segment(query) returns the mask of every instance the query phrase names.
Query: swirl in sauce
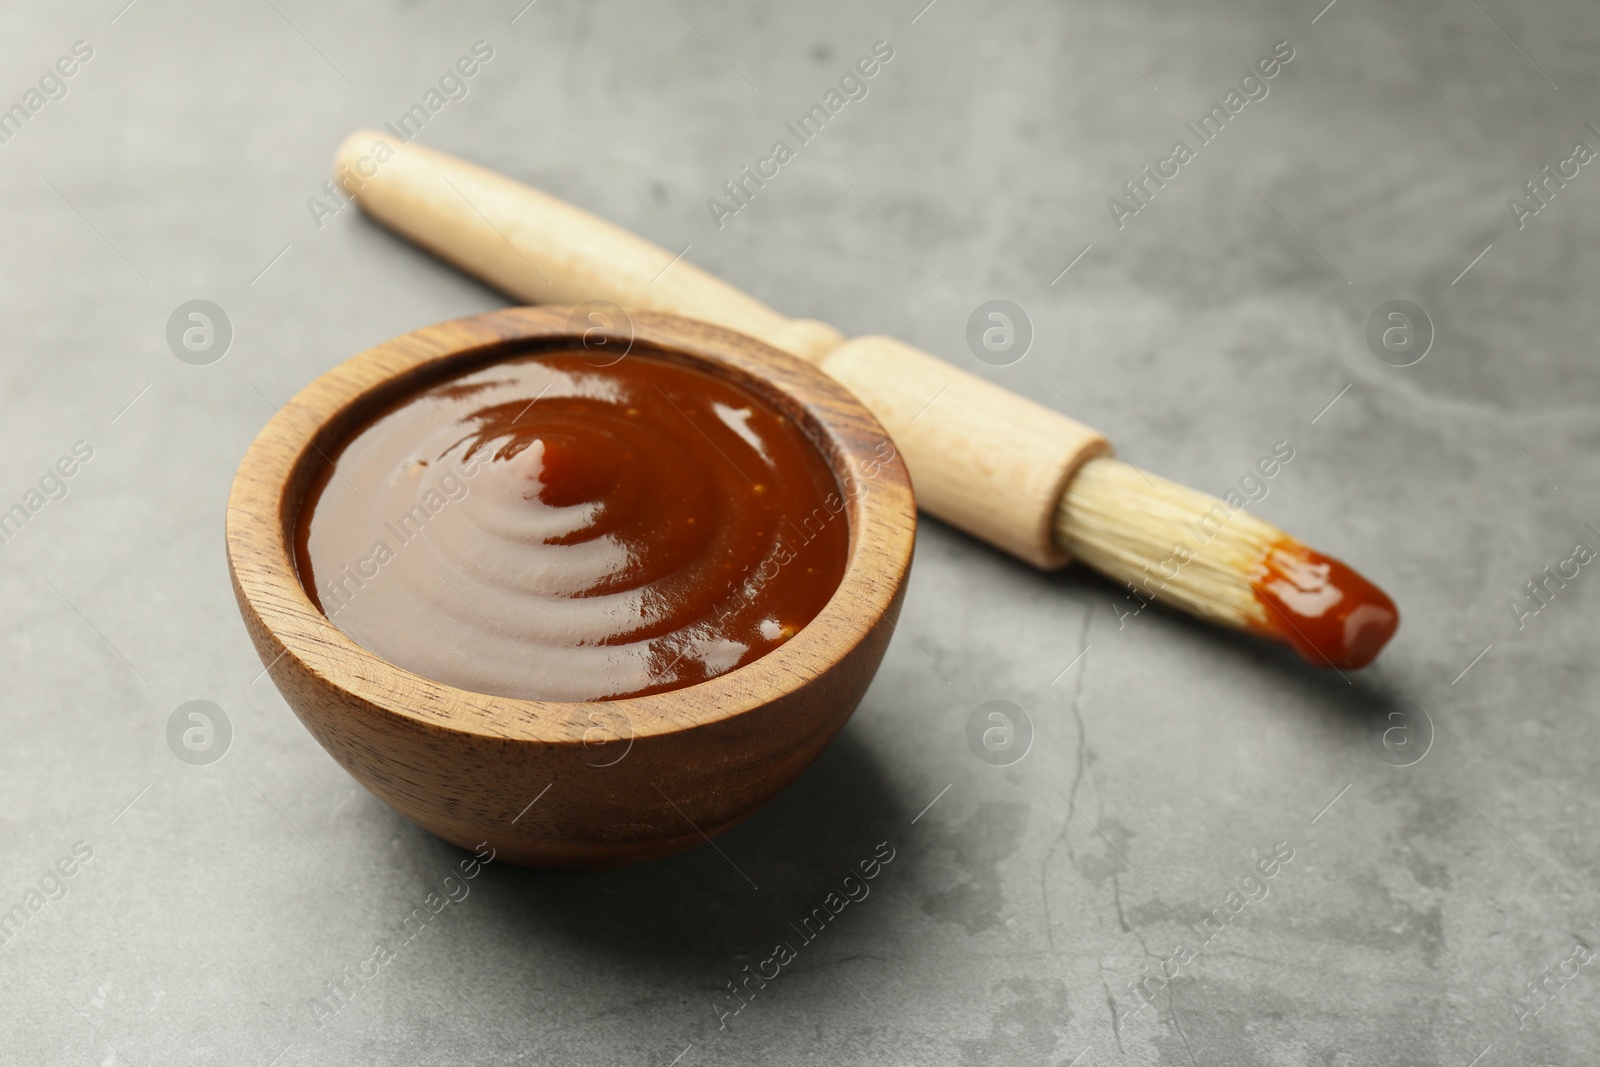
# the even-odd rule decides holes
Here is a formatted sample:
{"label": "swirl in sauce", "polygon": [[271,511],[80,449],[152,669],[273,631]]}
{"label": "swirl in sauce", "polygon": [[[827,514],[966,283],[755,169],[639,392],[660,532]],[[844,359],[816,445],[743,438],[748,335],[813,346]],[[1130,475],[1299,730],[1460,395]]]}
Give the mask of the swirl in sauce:
{"label": "swirl in sauce", "polygon": [[562,352],[513,358],[428,388],[387,409],[352,434],[313,480],[296,521],[297,566],[304,586],[333,623],[359,644],[397,666],[458,688],[509,697],[563,701],[616,699],[678,688],[730,671],[771,651],[815,617],[837,588],[846,567],[849,537],[844,500],[827,462],[805,433],[766,399],[726,378],[670,360],[636,353],[602,369],[580,353]]}

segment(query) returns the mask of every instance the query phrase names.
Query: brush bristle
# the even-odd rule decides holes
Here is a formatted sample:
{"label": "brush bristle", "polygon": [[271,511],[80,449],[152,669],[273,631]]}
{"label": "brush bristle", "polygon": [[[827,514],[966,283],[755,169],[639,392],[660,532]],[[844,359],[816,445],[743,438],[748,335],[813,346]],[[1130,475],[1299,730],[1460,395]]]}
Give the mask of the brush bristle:
{"label": "brush bristle", "polygon": [[1090,459],[1070,481],[1056,515],[1056,540],[1067,553],[1123,585],[1143,600],[1158,600],[1225,625],[1256,630],[1272,628],[1265,607],[1255,595],[1252,583],[1270,549],[1287,535],[1245,511],[1234,511],[1217,498],[1143,471],[1110,457]]}
{"label": "brush bristle", "polygon": [[1290,644],[1311,662],[1341,668],[1366,666],[1398,628],[1398,614],[1387,595],[1340,562],[1316,552],[1277,528],[1221,500],[1148,473],[1108,456],[1089,460],[1070,481],[1056,512],[1055,537],[1062,550],[1126,587],[1139,602],[1154,600],[1228,626],[1247,630]]}

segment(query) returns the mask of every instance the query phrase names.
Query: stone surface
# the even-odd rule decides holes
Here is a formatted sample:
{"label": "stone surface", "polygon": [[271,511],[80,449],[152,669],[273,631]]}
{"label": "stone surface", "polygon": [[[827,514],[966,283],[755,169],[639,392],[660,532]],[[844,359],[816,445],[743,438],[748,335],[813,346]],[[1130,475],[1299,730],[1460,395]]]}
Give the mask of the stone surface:
{"label": "stone surface", "polygon": [[[0,151],[0,508],[16,504],[77,441],[93,455],[1,550],[0,905],[44,903],[0,949],[0,1062],[355,1064],[496,1062],[708,1064],[1577,1064],[1600,1056],[1600,965],[1577,966],[1597,939],[1596,628],[1600,581],[1586,566],[1534,616],[1509,607],[1527,582],[1600,538],[1594,283],[1600,173],[1586,165],[1520,226],[1506,200],[1596,131],[1598,16],[1591,5],[1295,3],[876,4],[540,3],[238,4],[71,2],[0,13],[0,104],[10,106],[80,39],[94,52]],[[1375,668],[1347,678],[1302,667],[1286,652],[1131,603],[1090,573],[1038,574],[930,520],[924,523],[901,634],[849,729],[796,785],[718,845],[645,867],[588,876],[489,868],[408,943],[392,932],[463,859],[365,794],[315,745],[264,678],[237,617],[223,559],[222,508],[235,463],[274,407],[335,362],[394,333],[498,305],[499,298],[345,210],[318,223],[308,206],[344,133],[400,115],[479,39],[495,53],[420,138],[527,180],[646,235],[789,312],[897,336],[1098,426],[1136,463],[1220,493],[1281,440],[1295,451],[1256,509],[1389,588],[1404,612],[1400,635]],[[720,230],[705,203],[881,39],[895,58]],[[1294,58],[1119,229],[1106,201],[1161,157],[1280,40]],[[725,993],[884,840],[895,855],[870,888],[720,1029]],[[1437,334],[1423,362],[1398,369],[1368,351],[1367,317],[1392,298],[1421,304]],[[1021,362],[994,368],[966,349],[967,316],[991,297],[1024,307],[1036,337]],[[1025,707],[1035,738],[1018,763],[988,766],[966,747],[968,715],[993,698]],[[221,361],[193,367],[168,351],[168,315],[193,298],[223,307],[235,336]],[[168,750],[168,718],[196,698],[216,703],[233,727],[225,758],[193,767]],[[315,1005],[383,939],[395,953],[336,1015]],[[1375,740],[1397,724],[1420,746],[1431,720],[1427,756],[1409,766]]]}

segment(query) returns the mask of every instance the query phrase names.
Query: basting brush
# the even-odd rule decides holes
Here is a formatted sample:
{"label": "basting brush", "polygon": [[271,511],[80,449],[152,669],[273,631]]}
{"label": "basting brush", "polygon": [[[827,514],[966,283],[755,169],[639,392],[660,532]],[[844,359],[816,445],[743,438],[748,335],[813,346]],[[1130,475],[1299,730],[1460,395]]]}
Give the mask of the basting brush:
{"label": "basting brush", "polygon": [[1053,569],[1075,558],[1128,589],[1133,596],[1290,645],[1313,664],[1343,669],[1364,667],[1375,658],[1399,626],[1391,598],[1350,568],[1228,502],[1137,469],[1113,457],[1109,443],[1095,430],[889,337],[848,338],[820,321],[788,318],[675,255],[554,197],[467,162],[368,129],[351,135],[337,152],[336,180],[363,210],[386,226],[520,301],[579,305],[595,301],[692,317],[741,332],[814,364],[855,394],[888,430],[911,473],[920,508],[1040,568]]}

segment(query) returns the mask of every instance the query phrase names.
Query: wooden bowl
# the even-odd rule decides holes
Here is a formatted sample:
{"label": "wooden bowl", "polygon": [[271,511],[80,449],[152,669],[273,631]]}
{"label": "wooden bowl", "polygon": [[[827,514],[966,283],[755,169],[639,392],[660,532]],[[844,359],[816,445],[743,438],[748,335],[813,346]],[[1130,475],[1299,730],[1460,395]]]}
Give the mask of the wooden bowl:
{"label": "wooden bowl", "polygon": [[640,313],[602,333],[609,344],[680,361],[733,379],[768,398],[805,429],[829,463],[848,500],[849,557],[842,583],[819,615],[786,643],[746,666],[682,689],[627,699],[579,703],[513,699],[456,689],[392,665],[352,641],[313,605],[296,573],[292,545],[297,513],[311,478],[357,426],[378,409],[440,380],[517,353],[576,348],[593,328],[567,308],[524,306],[434,325],[370,348],[315,380],[283,407],[254,440],[236,474],[228,504],[226,538],[234,589],[247,629],[275,684],[308,730],[346,770],[387,804],[441,838],[470,849],[486,843],[511,862],[548,867],[606,867],[667,855],[708,840],[751,814],[805,768],[837,733],[859,703],[891,639],[912,555],[915,514],[909,476],[880,424],[855,398],[810,365],[743,335],[676,316]]}

